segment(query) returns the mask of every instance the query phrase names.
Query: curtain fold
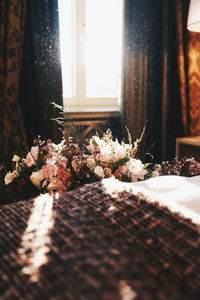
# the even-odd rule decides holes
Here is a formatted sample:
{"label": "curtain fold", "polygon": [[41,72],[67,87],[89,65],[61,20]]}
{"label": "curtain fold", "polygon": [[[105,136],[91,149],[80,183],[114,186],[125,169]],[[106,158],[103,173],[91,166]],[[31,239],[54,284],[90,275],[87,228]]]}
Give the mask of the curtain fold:
{"label": "curtain fold", "polygon": [[172,158],[175,154],[175,141],[176,137],[188,134],[189,121],[189,100],[188,95],[187,60],[186,56],[187,50],[187,39],[186,18],[188,9],[189,1],[174,0],[169,2],[164,0],[160,1],[128,0],[124,0],[123,54],[122,61],[123,65],[122,108],[123,124],[128,126],[132,136],[134,139],[140,136],[142,129],[147,122],[145,134],[140,149],[141,153],[150,152],[154,157],[155,161]]}
{"label": "curtain fold", "polygon": [[50,138],[55,142],[59,142],[62,135],[60,128],[56,122],[52,120],[61,116],[59,110],[54,108],[52,102],[62,106],[62,90],[61,69],[60,56],[59,33],[58,5],[57,0],[29,0],[27,3],[27,7],[25,27],[25,37],[23,63],[21,82],[20,99],[27,134],[29,143],[31,145],[35,137],[39,135],[43,138]]}
{"label": "curtain fold", "polygon": [[22,54],[23,37],[25,12],[26,8],[26,1],[14,0],[7,1],[3,0],[0,3],[0,161],[9,162],[13,154],[23,155],[27,150],[27,145],[25,132],[21,114],[21,110],[18,102],[19,92],[19,83]]}
{"label": "curtain fold", "polygon": [[189,112],[190,112],[189,89],[189,84],[188,69],[189,65],[188,56],[189,45],[188,40],[187,21],[189,6],[189,0],[183,2],[179,0],[175,0],[174,10],[175,12],[174,21],[175,19],[175,37],[177,41],[177,63],[178,75],[179,83],[178,81],[179,92],[181,104],[181,108],[183,127],[183,134],[187,136],[190,134],[190,124],[191,122]]}
{"label": "curtain fold", "polygon": [[160,116],[161,104],[159,101],[161,90],[161,83],[160,72],[162,72],[161,56],[159,52],[161,48],[161,44],[159,28],[161,27],[161,17],[155,20],[156,10],[162,15],[162,6],[158,3],[153,5],[148,1],[140,0],[124,0],[124,9],[123,48],[122,67],[123,71],[122,102],[122,108],[123,122],[129,129],[133,139],[139,138],[146,123],[145,134],[139,149],[141,153],[150,152],[154,155],[160,151],[160,140],[161,136],[160,123]]}
{"label": "curtain fold", "polygon": [[163,105],[163,112],[167,111],[167,116],[165,121],[166,129],[163,146],[164,158],[170,158],[175,155],[175,141],[176,137],[187,136],[190,134],[190,118],[189,113],[190,107],[189,88],[188,65],[188,42],[187,19],[189,4],[189,0],[183,1],[179,0],[175,0],[171,3],[164,3],[168,17],[164,23],[168,29],[165,36],[165,40],[167,39],[165,47],[165,51],[168,57],[166,71],[165,73],[167,77],[167,83],[164,91],[167,95],[167,109]]}

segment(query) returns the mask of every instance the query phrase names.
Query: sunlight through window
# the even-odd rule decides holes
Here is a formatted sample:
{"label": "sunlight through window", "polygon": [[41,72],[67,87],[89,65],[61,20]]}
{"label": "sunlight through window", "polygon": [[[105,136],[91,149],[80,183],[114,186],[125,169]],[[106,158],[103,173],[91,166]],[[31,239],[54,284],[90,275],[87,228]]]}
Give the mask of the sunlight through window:
{"label": "sunlight through window", "polygon": [[61,63],[63,67],[62,68],[62,77],[63,93],[64,97],[72,97],[73,95],[73,13],[72,0],[67,0],[65,1],[59,1],[60,23],[60,35],[61,45],[60,43],[61,51]]}
{"label": "sunlight through window", "polygon": [[113,0],[104,0],[98,1],[90,0],[86,0],[86,97],[118,97],[119,93],[120,66],[119,64],[121,51],[120,50],[121,37],[120,33],[121,31],[120,24],[120,5],[119,1]]}
{"label": "sunlight through window", "polygon": [[64,104],[66,108],[71,107],[119,107],[121,76],[121,51],[122,29],[122,1],[120,0],[59,0],[60,39],[61,45],[62,78],[63,82],[63,92]]}

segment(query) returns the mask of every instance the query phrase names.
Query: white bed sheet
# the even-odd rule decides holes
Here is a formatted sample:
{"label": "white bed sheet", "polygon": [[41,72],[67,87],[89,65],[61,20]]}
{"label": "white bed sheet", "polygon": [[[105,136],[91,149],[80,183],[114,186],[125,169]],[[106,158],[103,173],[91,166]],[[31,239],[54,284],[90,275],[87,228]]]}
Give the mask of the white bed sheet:
{"label": "white bed sheet", "polygon": [[145,181],[143,181],[132,183],[133,187],[138,188],[142,188],[144,193],[155,199],[160,202],[168,206],[169,208],[180,211],[180,212],[189,217],[193,216],[194,220],[200,220],[200,175],[192,177],[186,177],[171,175],[165,175],[167,176],[162,176],[151,178]]}
{"label": "white bed sheet", "polygon": [[105,179],[102,182],[105,188],[105,192],[115,197],[116,194],[125,190],[134,194],[142,193],[146,195],[151,202],[159,202],[159,204],[166,206],[173,212],[177,212],[184,217],[189,218],[194,222],[200,224],[200,176],[189,177],[185,177],[173,175],[168,175],[164,176],[160,176],[148,179],[144,181],[129,183],[121,182],[118,180],[113,178]]}

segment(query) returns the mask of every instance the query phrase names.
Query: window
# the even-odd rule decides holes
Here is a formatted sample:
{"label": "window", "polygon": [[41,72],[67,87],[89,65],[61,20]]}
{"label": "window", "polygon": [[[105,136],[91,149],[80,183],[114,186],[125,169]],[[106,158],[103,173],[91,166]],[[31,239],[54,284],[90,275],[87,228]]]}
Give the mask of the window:
{"label": "window", "polygon": [[65,108],[71,108],[76,110],[80,110],[86,108],[112,108],[116,110],[119,106],[120,85],[121,47],[121,0],[59,0],[60,37],[61,45],[61,55],[64,104]]}

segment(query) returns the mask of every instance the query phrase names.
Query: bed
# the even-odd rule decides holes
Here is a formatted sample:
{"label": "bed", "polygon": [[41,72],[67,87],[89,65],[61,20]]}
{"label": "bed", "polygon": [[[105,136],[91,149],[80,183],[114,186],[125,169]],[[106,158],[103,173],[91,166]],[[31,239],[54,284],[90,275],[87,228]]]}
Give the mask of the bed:
{"label": "bed", "polygon": [[163,176],[159,178],[153,178],[144,182],[124,183],[112,178],[79,187],[75,191],[41,195],[32,199],[0,206],[0,299],[52,299],[101,300],[162,299],[200,299],[200,244],[199,231],[200,175],[192,178],[184,178],[176,176]]}

